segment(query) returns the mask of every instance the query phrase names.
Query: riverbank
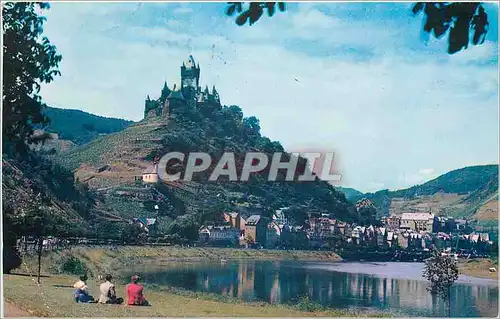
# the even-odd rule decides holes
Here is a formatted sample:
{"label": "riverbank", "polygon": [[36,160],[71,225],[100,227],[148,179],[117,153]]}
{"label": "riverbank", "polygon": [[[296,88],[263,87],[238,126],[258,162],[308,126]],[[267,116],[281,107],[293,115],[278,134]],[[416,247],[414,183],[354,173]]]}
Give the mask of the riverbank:
{"label": "riverbank", "polygon": [[[459,269],[460,273],[469,276],[482,278],[493,279],[498,280],[498,264],[493,261],[494,260],[481,258],[482,259],[477,259],[465,260],[459,261]],[[489,269],[491,268],[495,268],[497,272],[490,272]]]}
{"label": "riverbank", "polygon": [[[143,264],[150,264],[158,266],[168,263],[179,261],[188,261],[253,260],[289,260],[312,261],[341,261],[341,257],[332,252],[324,251],[317,251],[248,249],[197,247],[190,248],[170,247],[121,246],[115,247],[110,246],[90,247],[81,246],[59,251],[45,252],[42,258],[42,269],[43,273],[62,274],[78,274],[82,272],[86,272],[95,277],[108,273],[116,274],[132,265]],[[25,265],[32,269],[37,269],[37,256],[26,256],[24,260]]]}
{"label": "riverbank", "polygon": [[[210,316],[245,317],[356,317],[362,316],[369,317],[389,316],[387,314],[354,312],[338,310],[301,311],[291,306],[272,305],[267,303],[247,303],[242,301],[224,302],[208,300],[202,298],[190,297],[168,292],[149,290],[146,286],[146,296],[152,306],[148,307],[132,307],[121,305],[77,304],[72,300],[73,284],[76,278],[69,276],[50,276],[41,278],[41,285],[37,284],[33,277],[20,275],[4,275],[4,296],[6,303],[10,304],[10,308],[22,313],[28,313],[32,316],[71,317],[183,317],[188,316],[193,317]],[[93,296],[98,296],[98,282],[90,279],[87,283]],[[123,295],[125,287],[117,283],[116,288],[119,295]],[[6,317],[15,315],[6,313]]]}

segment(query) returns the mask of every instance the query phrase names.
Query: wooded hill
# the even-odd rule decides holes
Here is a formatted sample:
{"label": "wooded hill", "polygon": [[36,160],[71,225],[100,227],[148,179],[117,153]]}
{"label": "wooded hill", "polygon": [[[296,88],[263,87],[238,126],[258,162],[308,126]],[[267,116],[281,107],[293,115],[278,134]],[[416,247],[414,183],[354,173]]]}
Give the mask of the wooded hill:
{"label": "wooded hill", "polygon": [[57,133],[62,140],[68,140],[78,145],[81,145],[87,143],[100,136],[120,131],[134,122],[121,119],[104,117],[95,115],[79,110],[52,108],[54,107],[46,107],[44,111],[45,115],[49,117],[50,123],[43,130],[50,133]]}

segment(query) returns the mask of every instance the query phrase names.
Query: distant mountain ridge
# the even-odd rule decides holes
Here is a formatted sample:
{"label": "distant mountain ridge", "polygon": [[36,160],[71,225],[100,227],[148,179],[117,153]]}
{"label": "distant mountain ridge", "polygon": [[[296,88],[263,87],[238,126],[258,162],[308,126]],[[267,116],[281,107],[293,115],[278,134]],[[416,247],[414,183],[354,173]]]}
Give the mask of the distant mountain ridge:
{"label": "distant mountain ridge", "polygon": [[362,194],[352,199],[354,201],[364,198],[370,199],[375,205],[380,215],[400,214],[404,212],[419,211],[430,211],[438,215],[446,215],[475,220],[482,222],[498,220],[498,164],[466,167],[451,171],[425,183],[405,189],[393,191],[383,190],[373,193]]}
{"label": "distant mountain ridge", "polygon": [[347,200],[351,200],[357,198],[362,197],[363,193],[357,189],[344,187],[340,186],[335,186],[335,188],[344,194]]}
{"label": "distant mountain ridge", "polygon": [[79,145],[87,143],[100,136],[120,131],[124,129],[134,122],[132,121],[122,119],[105,117],[92,114],[80,110],[68,109],[63,109],[51,107],[47,107],[45,110],[45,114],[49,117],[50,121],[49,125],[44,128],[44,131],[51,133],[57,133],[60,140],[67,140]]}

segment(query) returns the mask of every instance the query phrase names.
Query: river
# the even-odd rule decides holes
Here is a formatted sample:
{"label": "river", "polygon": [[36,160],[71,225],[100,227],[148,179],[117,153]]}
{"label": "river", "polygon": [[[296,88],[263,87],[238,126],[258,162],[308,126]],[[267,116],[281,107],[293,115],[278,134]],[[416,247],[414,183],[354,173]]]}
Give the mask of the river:
{"label": "river", "polygon": [[[138,267],[133,270],[140,272],[146,284],[165,285],[195,291],[207,292],[248,301],[265,301],[271,303],[292,303],[300,297],[307,296],[312,300],[330,308],[371,310],[389,312],[395,315],[408,316],[446,316],[446,306],[443,301],[432,297],[426,289],[428,284],[421,276],[424,263],[382,262],[309,262],[287,261],[229,261],[225,263],[215,262],[176,262],[160,267]],[[470,277],[461,275],[452,288],[451,295],[452,302],[451,309],[452,317],[496,316],[498,312],[498,284],[495,280]]]}

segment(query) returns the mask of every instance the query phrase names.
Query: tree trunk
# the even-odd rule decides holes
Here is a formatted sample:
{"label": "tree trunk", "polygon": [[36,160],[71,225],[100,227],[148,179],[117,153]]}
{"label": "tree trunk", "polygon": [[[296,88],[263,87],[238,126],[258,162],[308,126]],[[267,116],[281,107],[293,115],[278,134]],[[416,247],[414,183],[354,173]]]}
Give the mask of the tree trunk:
{"label": "tree trunk", "polygon": [[448,287],[448,317],[452,318],[451,317],[451,287]]}
{"label": "tree trunk", "polygon": [[43,236],[41,236],[39,237],[38,248],[38,271],[37,278],[38,284],[40,284],[41,270],[41,260],[43,244]]}

